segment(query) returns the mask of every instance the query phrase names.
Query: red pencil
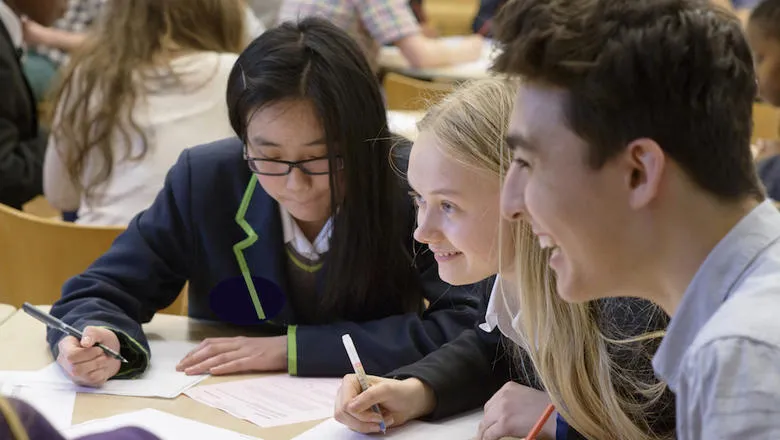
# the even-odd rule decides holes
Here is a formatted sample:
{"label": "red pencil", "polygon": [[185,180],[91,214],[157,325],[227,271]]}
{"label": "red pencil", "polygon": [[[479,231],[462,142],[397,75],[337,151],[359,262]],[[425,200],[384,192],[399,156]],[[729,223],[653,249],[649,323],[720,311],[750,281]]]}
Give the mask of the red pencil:
{"label": "red pencil", "polygon": [[549,418],[555,410],[554,404],[549,404],[537,422],[533,427],[529,433],[525,438],[525,440],[535,440],[536,436],[540,433],[543,427]]}

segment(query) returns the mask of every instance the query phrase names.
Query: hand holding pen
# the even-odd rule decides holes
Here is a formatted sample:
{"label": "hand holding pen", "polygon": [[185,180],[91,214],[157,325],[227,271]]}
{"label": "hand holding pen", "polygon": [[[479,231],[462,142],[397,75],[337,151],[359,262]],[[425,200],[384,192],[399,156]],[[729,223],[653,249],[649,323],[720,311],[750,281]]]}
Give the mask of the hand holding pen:
{"label": "hand holding pen", "polygon": [[119,354],[120,346],[119,339],[113,331],[102,327],[88,326],[82,332],[54,317],[26,303],[21,307],[26,313],[45,324],[50,328],[55,329],[67,335],[58,342],[58,356],[56,360],[73,382],[85,386],[98,387],[119,372],[122,362],[128,362]]}
{"label": "hand holding pen", "polygon": [[[342,340],[347,353],[356,375],[358,381],[363,392],[367,391],[370,386],[369,382],[351,337],[347,334],[342,336]],[[379,432],[386,433],[386,425],[382,413],[377,404],[373,404],[370,408],[374,414],[372,418],[378,425]]]}

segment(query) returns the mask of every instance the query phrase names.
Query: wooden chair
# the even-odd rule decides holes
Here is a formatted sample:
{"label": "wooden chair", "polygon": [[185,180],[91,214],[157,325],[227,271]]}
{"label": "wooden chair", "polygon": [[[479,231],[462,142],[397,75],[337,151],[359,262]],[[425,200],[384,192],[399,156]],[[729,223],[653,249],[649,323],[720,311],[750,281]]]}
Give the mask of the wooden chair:
{"label": "wooden chair", "polygon": [[426,81],[413,78],[392,72],[388,72],[384,77],[383,84],[386,96],[387,107],[391,110],[404,110],[423,111],[440,100],[447,95],[453,90],[453,85],[444,83]]}
{"label": "wooden chair", "polygon": [[[0,302],[7,303],[19,308],[25,301],[35,304],[51,304],[60,298],[61,287],[68,279],[82,272],[96,259],[108,250],[115,238],[124,231],[125,227],[108,227],[86,226],[38,217],[0,204],[0,277]],[[175,314],[186,314],[186,295],[180,295],[173,304],[161,312]]]}
{"label": "wooden chair", "polygon": [[32,200],[25,204],[21,209],[25,212],[40,217],[56,220],[62,220],[62,212],[53,207],[44,196],[37,196]]}
{"label": "wooden chair", "polygon": [[753,132],[751,140],[754,144],[759,139],[776,139],[780,138],[780,113],[777,109],[766,103],[758,102],[753,105]]}
{"label": "wooden chair", "polygon": [[465,35],[473,33],[471,26],[480,4],[479,0],[425,0],[423,3],[423,9],[428,20],[433,27],[443,36],[452,35]]}

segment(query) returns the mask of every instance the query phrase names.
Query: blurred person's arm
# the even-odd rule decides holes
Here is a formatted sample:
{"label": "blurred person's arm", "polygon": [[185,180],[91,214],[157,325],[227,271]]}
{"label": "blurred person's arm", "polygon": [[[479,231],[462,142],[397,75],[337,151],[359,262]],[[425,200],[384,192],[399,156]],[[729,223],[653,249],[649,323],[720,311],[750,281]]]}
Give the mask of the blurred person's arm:
{"label": "blurred person's arm", "polygon": [[380,44],[392,44],[398,47],[403,55],[413,68],[422,68],[435,67],[472,61],[478,59],[481,54],[483,46],[483,39],[479,36],[469,36],[456,43],[428,37],[424,35],[415,15],[407,0],[365,0],[357,3],[358,13],[362,25],[376,42]]}
{"label": "blurred person's arm", "polygon": [[44,26],[27,18],[22,18],[25,43],[29,45],[41,45],[62,50],[66,52],[70,52],[80,46],[85,41],[86,37],[85,33],[72,32]]}
{"label": "blurred person's arm", "polygon": [[439,39],[425,37],[421,32],[401,39],[394,43],[399,49],[411,66],[415,68],[426,68],[457,64],[473,61],[479,58],[482,52],[484,43],[483,38],[478,35],[467,36],[456,43]]}

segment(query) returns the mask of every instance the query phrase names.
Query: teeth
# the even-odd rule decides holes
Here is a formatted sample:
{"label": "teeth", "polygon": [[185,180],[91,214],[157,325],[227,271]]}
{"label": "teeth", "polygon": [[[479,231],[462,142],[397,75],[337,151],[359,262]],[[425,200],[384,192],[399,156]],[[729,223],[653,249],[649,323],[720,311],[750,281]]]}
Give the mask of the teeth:
{"label": "teeth", "polygon": [[456,255],[460,253],[461,252],[438,252],[434,254],[437,256],[443,257]]}
{"label": "teeth", "polygon": [[557,247],[557,244],[548,236],[539,236],[538,239],[539,239],[539,243],[542,249],[551,248]]}

